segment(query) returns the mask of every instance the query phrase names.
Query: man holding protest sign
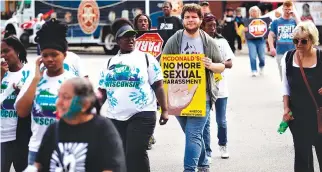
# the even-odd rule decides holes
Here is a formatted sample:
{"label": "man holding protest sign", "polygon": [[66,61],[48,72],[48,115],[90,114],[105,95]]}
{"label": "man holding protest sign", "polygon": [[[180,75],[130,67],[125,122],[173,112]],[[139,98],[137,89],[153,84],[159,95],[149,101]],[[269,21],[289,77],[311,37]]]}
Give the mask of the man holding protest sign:
{"label": "man holding protest sign", "polygon": [[[177,31],[167,42],[163,50],[163,55],[161,59],[161,64],[163,68],[164,75],[165,85],[168,98],[168,106],[169,114],[176,115],[179,122],[185,134],[186,138],[184,165],[184,172],[195,172],[198,167],[199,172],[209,171],[209,163],[206,156],[204,141],[202,136],[204,128],[208,119],[210,110],[213,104],[216,100],[217,89],[214,77],[214,73],[221,73],[225,68],[216,41],[203,31],[199,29],[202,22],[202,18],[201,7],[196,4],[186,4],[183,8],[181,16],[183,18],[184,30]],[[205,111],[192,109],[187,112],[186,108],[191,106],[196,107],[206,105]],[[164,63],[163,60],[172,61],[177,61],[176,65],[172,63]],[[207,88],[203,90],[199,89],[199,86]],[[200,96],[205,98],[200,102]],[[169,78],[181,78],[179,79],[167,79]],[[201,111],[202,115],[198,116]]]}

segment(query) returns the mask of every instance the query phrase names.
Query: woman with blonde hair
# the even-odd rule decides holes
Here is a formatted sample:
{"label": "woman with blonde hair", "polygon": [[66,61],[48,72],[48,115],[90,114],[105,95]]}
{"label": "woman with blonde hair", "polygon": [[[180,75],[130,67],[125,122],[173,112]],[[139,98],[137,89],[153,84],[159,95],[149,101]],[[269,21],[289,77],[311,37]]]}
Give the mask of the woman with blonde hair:
{"label": "woman with blonde hair", "polygon": [[295,50],[292,50],[285,53],[282,59],[282,72],[283,92],[284,110],[283,121],[289,121],[289,125],[293,138],[295,153],[295,172],[314,172],[312,149],[313,144],[315,147],[316,153],[320,168],[322,172],[322,114],[317,113],[317,109],[322,106],[322,51],[315,48],[315,45],[318,45],[319,39],[318,35],[319,33],[315,25],[311,21],[299,22],[293,33],[293,42],[296,48]]}
{"label": "woman with blonde hair", "polygon": [[[265,65],[265,41],[264,37],[259,37],[261,38],[257,38],[247,39],[247,42],[249,51],[250,63],[252,74],[253,77],[256,77],[258,74],[257,69],[256,58],[258,55],[259,61],[259,65],[260,69],[259,74],[263,74],[263,70]],[[261,14],[261,11],[258,6],[254,6],[249,9],[249,13],[250,19],[255,18],[260,18]],[[248,27],[246,27],[244,32],[248,32]]]}

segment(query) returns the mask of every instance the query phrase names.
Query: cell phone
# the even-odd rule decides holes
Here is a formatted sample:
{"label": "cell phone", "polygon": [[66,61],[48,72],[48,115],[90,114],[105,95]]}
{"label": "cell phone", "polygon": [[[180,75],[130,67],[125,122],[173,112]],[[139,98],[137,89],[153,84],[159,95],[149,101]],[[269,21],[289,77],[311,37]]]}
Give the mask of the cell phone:
{"label": "cell phone", "polygon": [[37,44],[37,55],[40,55],[41,54],[40,50],[40,46],[41,45]]}

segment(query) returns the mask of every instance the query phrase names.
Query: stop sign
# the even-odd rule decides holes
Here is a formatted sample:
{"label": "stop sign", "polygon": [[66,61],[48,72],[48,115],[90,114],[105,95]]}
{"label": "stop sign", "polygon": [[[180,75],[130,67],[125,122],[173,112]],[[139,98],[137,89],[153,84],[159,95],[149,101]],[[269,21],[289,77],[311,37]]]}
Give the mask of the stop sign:
{"label": "stop sign", "polygon": [[158,57],[162,52],[163,39],[161,37],[158,33],[144,33],[144,34],[137,38],[136,41],[135,45],[136,49],[140,50],[140,51],[149,53],[153,55],[154,57]]}
{"label": "stop sign", "polygon": [[266,22],[265,22],[261,19],[255,19],[253,20],[252,20],[248,27],[249,28],[249,32],[252,36],[257,37],[264,37],[264,36],[266,33],[268,29],[267,26]]}

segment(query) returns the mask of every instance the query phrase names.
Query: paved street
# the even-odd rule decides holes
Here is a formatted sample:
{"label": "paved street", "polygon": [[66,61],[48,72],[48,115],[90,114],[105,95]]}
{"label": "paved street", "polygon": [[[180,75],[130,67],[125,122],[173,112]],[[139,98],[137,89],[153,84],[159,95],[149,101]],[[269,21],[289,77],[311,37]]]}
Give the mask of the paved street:
{"label": "paved street", "polygon": [[[228,119],[228,143],[230,155],[230,159],[224,160],[220,158],[217,144],[216,129],[214,114],[212,112],[212,141],[213,155],[211,167],[211,172],[289,172],[293,171],[293,149],[292,138],[289,130],[283,135],[277,134],[277,128],[282,118],[282,98],[280,89],[281,85],[275,60],[267,55],[265,72],[264,76],[253,78],[250,74],[250,68],[248,56],[244,54],[236,57],[233,61],[233,68],[230,72],[229,84],[230,94],[228,101],[227,113]],[[152,172],[178,172],[183,171],[184,139],[184,135],[178,123],[174,117],[171,117],[167,125],[162,127],[158,125],[155,131],[155,137],[157,141],[152,150],[149,151]],[[99,70],[109,56],[101,55],[92,55],[81,53],[81,57],[91,80],[96,86]],[[28,55],[28,60],[33,64],[36,57],[34,53]],[[318,172],[318,164],[315,156],[315,168]]]}

